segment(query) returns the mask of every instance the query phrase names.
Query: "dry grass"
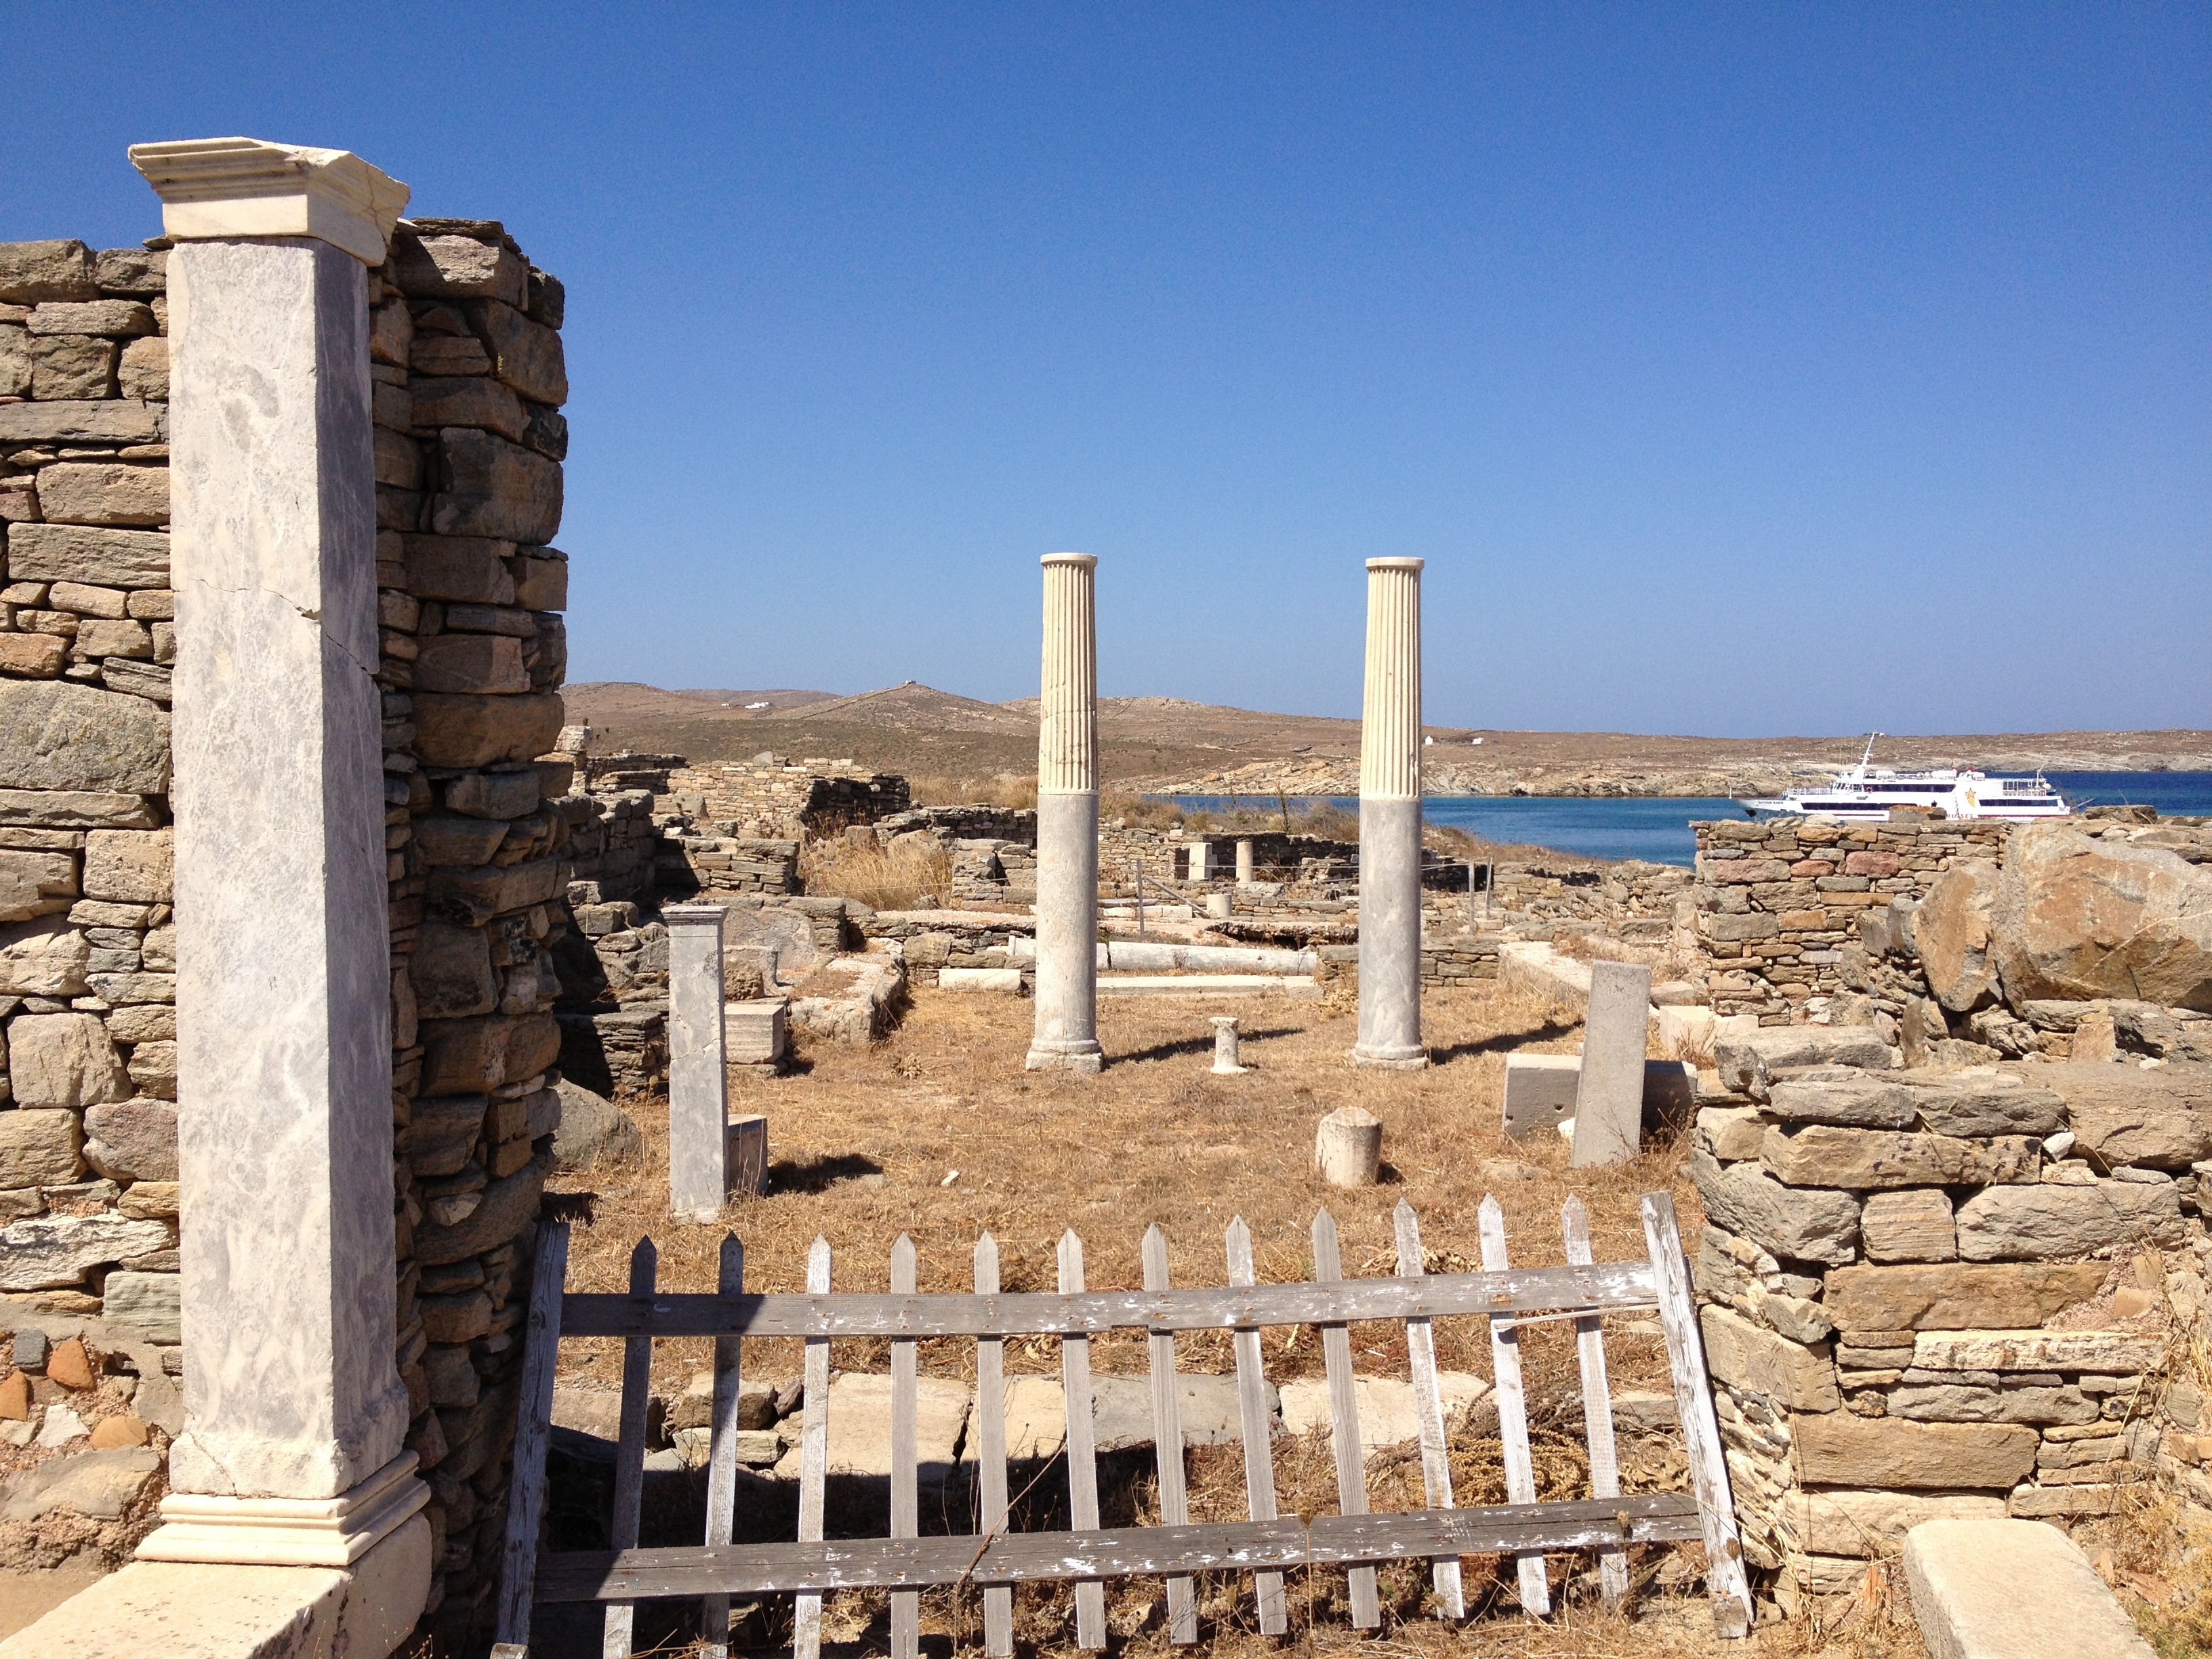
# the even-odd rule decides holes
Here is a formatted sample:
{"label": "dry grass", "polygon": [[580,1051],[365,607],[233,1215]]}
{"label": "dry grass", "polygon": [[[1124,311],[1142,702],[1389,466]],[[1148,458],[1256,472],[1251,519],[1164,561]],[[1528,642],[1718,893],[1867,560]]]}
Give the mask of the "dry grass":
{"label": "dry grass", "polygon": [[799,861],[805,891],[813,896],[838,896],[859,899],[876,909],[910,909],[926,895],[941,904],[950,902],[953,862],[950,850],[932,840],[920,838],[888,848],[872,840],[855,841],[836,836],[805,843]]}
{"label": "dry grass", "polygon": [[[1241,1003],[1247,1076],[1212,1078],[1206,1016],[1224,1005],[1106,1000],[1100,1007],[1109,1068],[1092,1079],[1022,1071],[1032,1004],[921,989],[901,1030],[872,1048],[814,1048],[785,1079],[732,1076],[732,1108],[769,1114],[774,1160],[770,1195],[732,1205],[723,1221],[746,1242],[749,1289],[799,1289],[806,1246],[818,1231],[836,1246],[838,1289],[886,1289],[890,1248],[903,1231],[918,1244],[922,1290],[969,1289],[976,1236],[994,1232],[1008,1290],[1050,1288],[1061,1229],[1081,1233],[1092,1286],[1138,1285],[1139,1236],[1154,1221],[1168,1234],[1175,1283],[1223,1282],[1222,1229],[1240,1212],[1253,1230],[1261,1279],[1282,1282],[1310,1275],[1310,1224],[1324,1204],[1338,1219],[1347,1272],[1392,1272],[1391,1207],[1409,1200],[1437,1267],[1461,1268],[1479,1260],[1476,1209],[1486,1192],[1499,1198],[1516,1263],[1563,1261],[1558,1210],[1571,1191],[1585,1201],[1598,1261],[1641,1257],[1640,1192],[1671,1189],[1693,1237],[1698,1213],[1675,1148],[1661,1147],[1620,1170],[1569,1172],[1559,1141],[1507,1142],[1498,1124],[1505,1053],[1572,1050],[1580,1031],[1565,1010],[1516,994],[1432,991],[1425,1030],[1438,1063],[1419,1073],[1356,1072],[1346,1060],[1352,1022],[1323,1004]],[[1347,1627],[1342,1573],[1292,1575],[1292,1617],[1311,1651],[1668,1656],[1715,1650],[1692,1551],[1640,1551],[1637,1616],[1626,1620],[1595,1606],[1585,1559],[1553,1558],[1563,1610],[1540,1625],[1517,1613],[1510,1563],[1472,1558],[1467,1583],[1476,1621],[1453,1632],[1423,1617],[1424,1569],[1384,1571],[1385,1632],[1364,1641]],[[659,1243],[664,1287],[709,1289],[721,1229],[675,1224],[665,1213],[665,1120],[647,1110],[642,1163],[556,1182],[597,1192],[596,1218],[572,1242],[571,1287],[620,1289],[632,1243],[647,1232]],[[1546,1498],[1589,1495],[1571,1326],[1533,1326],[1522,1337],[1539,1488]],[[1328,1109],[1361,1104],[1385,1121],[1386,1182],[1365,1192],[1324,1188],[1309,1170],[1314,1121]],[[1735,1653],[1899,1659],[1921,1652],[1877,1595],[1835,1636],[1804,1621],[1762,1632]],[[1323,1438],[1277,1444],[1277,1478],[1285,1511],[1334,1512],[1334,1468]],[[1218,1651],[1261,1650],[1249,1579],[1227,1575],[1200,1591],[1206,1630]],[[1614,1388],[1666,1388],[1666,1359],[1655,1322],[1607,1319]],[[1242,1517],[1243,1481],[1234,1448],[1193,1452],[1193,1518]],[[1156,1583],[1109,1585],[1109,1620],[1122,1648],[1166,1654]],[[1073,1650],[1072,1602],[1064,1588],[1024,1591],[1017,1606],[1021,1639],[1040,1654]],[[1504,1500],[1498,1442],[1468,1434],[1452,1447],[1455,1492],[1463,1504]],[[884,1597],[834,1597],[830,1634],[852,1651],[881,1649],[888,1638]],[[1624,1443],[1628,1490],[1680,1488],[1680,1449],[1656,1437]],[[1321,1373],[1317,1334],[1299,1328],[1267,1334],[1267,1370],[1277,1382]],[[980,1644],[980,1607],[948,1592],[924,1598],[924,1629],[969,1649]],[[1487,1332],[1478,1319],[1438,1322],[1439,1364],[1490,1375]],[[1361,1371],[1406,1376],[1402,1326],[1353,1326],[1354,1359]],[[1419,1507],[1418,1460],[1378,1455],[1370,1471],[1376,1508]],[[654,1388],[672,1395],[709,1358],[701,1339],[656,1344]],[[618,1342],[564,1343],[563,1373],[612,1385],[620,1372]],[[1106,1503],[1125,1522],[1158,1517],[1147,1472],[1126,1463]],[[1142,1374],[1147,1359],[1141,1334],[1094,1340],[1093,1364],[1106,1373]],[[1179,1339],[1185,1370],[1233,1371],[1226,1333]],[[924,1343],[925,1373],[972,1380],[971,1343]],[[747,1344],[748,1372],[781,1377],[798,1372],[796,1342]],[[787,1607],[768,1603],[740,1626],[741,1645],[788,1641]],[[1010,1371],[1055,1370],[1056,1343],[1009,1342]],[[884,1370],[886,1343],[837,1342],[836,1366]],[[1042,1516],[1066,1500],[1047,1481],[1030,1500]]]}
{"label": "dry grass", "polygon": [[1001,772],[987,774],[955,775],[932,774],[908,776],[910,799],[915,805],[950,806],[981,804],[1018,808],[1031,808],[1036,805],[1037,790],[1035,776]]}

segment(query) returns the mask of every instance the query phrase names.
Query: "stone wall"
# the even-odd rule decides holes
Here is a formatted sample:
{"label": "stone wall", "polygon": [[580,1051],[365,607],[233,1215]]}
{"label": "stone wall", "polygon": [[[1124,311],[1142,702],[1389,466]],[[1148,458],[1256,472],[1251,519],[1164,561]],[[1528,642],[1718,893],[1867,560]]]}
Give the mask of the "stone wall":
{"label": "stone wall", "polygon": [[1992,821],[1840,823],[1787,817],[1696,823],[1696,936],[1707,967],[1709,997],[1717,1015],[1756,1014],[1763,1024],[1803,1023],[1846,986],[1845,947],[1860,940],[1860,918],[1865,912],[1924,897],[1942,873],[1960,860],[1999,860],[2008,826]]}
{"label": "stone wall", "polygon": [[752,838],[804,840],[836,833],[851,824],[867,823],[908,811],[912,802],[906,779],[896,775],[861,773],[848,760],[791,762],[765,752],[750,762],[703,767],[682,767],[671,772],[667,787],[679,809],[731,836]]}
{"label": "stone wall", "polygon": [[1966,1070],[1889,1069],[1893,1052],[1871,1028],[1793,1027],[1718,1045],[1719,1081],[1735,1093],[1705,1098],[1691,1169],[1707,1218],[1694,1273],[1747,1558],[1770,1576],[1785,1604],[1857,1588],[1869,1559],[1894,1555],[1906,1528],[1924,1518],[2002,1515],[2058,1520],[2111,1511],[2126,1487],[2156,1476],[2205,1503],[2203,1383],[2185,1357],[2212,1329],[2207,1317],[2204,1158],[2212,1152],[2212,1066],[2034,1063]]}
{"label": "stone wall", "polygon": [[[176,1065],[168,710],[175,599],[169,587],[165,254],[61,241],[0,246],[0,1328],[88,1338],[110,1377],[41,1364],[32,1338],[14,1351],[33,1372],[0,1383],[0,1437],[23,1446],[42,1407],[47,1447],[14,1454],[3,1558],[9,1565],[43,1564],[82,1543],[112,1553],[129,1548],[167,1438],[182,1428],[177,1255]],[[100,1436],[101,1456],[116,1465],[96,1524],[69,1513],[54,1472],[86,1449],[58,1411]]]}
{"label": "stone wall", "polygon": [[390,860],[399,1280],[398,1361],[415,1416],[408,1443],[420,1455],[437,1557],[427,1621],[454,1644],[485,1622],[497,1574],[528,1272],[527,1251],[558,1114],[553,950],[568,928],[569,835],[599,817],[594,855],[620,854],[625,819],[547,799],[571,775],[567,760],[538,764],[561,730],[568,564],[556,547],[567,443],[562,291],[493,221],[404,221],[370,288],[379,514],[378,554]]}

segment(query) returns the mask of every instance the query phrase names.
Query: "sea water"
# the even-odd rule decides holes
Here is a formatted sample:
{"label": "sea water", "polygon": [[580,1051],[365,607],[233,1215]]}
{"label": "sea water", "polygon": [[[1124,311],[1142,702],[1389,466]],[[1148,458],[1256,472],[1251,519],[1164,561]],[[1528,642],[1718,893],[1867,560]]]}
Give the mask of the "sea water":
{"label": "sea water", "polygon": [[[1571,797],[1430,797],[1424,800],[1424,817],[1431,823],[1456,827],[1492,842],[1534,844],[1604,859],[1632,859],[1688,866],[1694,861],[1693,821],[1744,817],[1743,809],[1728,798]],[[2077,805],[2129,803],[2153,805],[2164,816],[2212,815],[2212,772],[2099,772],[2045,774]],[[1271,798],[1182,795],[1172,798],[1188,811],[1265,810],[1273,805]],[[1332,804],[1356,814],[1358,802],[1352,798],[1329,798]],[[1295,798],[1292,810],[1309,803]]]}

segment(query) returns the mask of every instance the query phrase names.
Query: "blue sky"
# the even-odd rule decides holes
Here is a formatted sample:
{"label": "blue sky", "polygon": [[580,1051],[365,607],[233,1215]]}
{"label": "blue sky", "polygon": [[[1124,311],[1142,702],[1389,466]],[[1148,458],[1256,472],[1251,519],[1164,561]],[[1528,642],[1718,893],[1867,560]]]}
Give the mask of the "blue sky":
{"label": "blue sky", "polygon": [[1757,734],[2212,726],[2212,12],[2201,6],[11,6],[12,81],[0,107],[0,239],[72,234],[112,246],[154,233],[158,205],[123,157],[131,141],[234,133],[353,149],[415,187],[415,212],[498,217],[568,289],[572,678],[856,690],[911,678],[994,700],[1035,691],[1040,553],[1070,547],[1100,556],[1102,689],[1316,713],[1358,712],[1363,558],[1425,556],[1429,718],[1486,726]]}

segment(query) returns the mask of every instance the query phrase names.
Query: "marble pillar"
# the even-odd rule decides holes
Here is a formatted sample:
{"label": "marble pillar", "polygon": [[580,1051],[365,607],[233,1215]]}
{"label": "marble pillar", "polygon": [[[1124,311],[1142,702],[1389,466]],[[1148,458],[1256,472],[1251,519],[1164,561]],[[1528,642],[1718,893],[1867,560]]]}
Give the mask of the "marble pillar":
{"label": "marble pillar", "polygon": [[724,906],[707,904],[664,906],[660,915],[669,931],[669,1168],[671,1212],[679,1219],[709,1223],[718,1216],[727,1195],[728,1119],[723,951]]}
{"label": "marble pillar", "polygon": [[170,1451],[164,1525],[138,1551],[149,1559],[353,1568],[386,1540],[428,1579],[427,1488],[414,1477],[406,1394],[396,1373],[390,975],[374,548],[376,526],[365,264],[380,262],[406,189],[347,153],[222,139],[134,147],[131,158],[163,198],[168,258],[173,586],[178,594],[173,722],[180,1255],[186,1425]]}
{"label": "marble pillar", "polygon": [[1103,1052],[1096,1036],[1098,823],[1095,556],[1058,552],[1043,557],[1043,629],[1038,786],[1037,921],[1034,1032],[1026,1068],[1097,1073],[1103,1066]]}
{"label": "marble pillar", "polygon": [[1189,843],[1188,850],[1188,876],[1190,883],[1198,884],[1208,881],[1211,876],[1211,849],[1209,842],[1200,840]]}
{"label": "marble pillar", "polygon": [[1361,757],[1358,1038],[1351,1055],[1358,1066],[1414,1070],[1427,1064],[1420,1032],[1421,828],[1419,575],[1425,562],[1416,557],[1368,560],[1368,607]]}
{"label": "marble pillar", "polygon": [[1245,838],[1237,840],[1236,846],[1235,861],[1236,880],[1240,886],[1251,884],[1255,878],[1255,847],[1252,839]]}
{"label": "marble pillar", "polygon": [[1216,1016],[1209,1018],[1215,1040],[1214,1062],[1210,1071],[1215,1075],[1240,1075],[1247,1070],[1241,1063],[1237,1016]]}

